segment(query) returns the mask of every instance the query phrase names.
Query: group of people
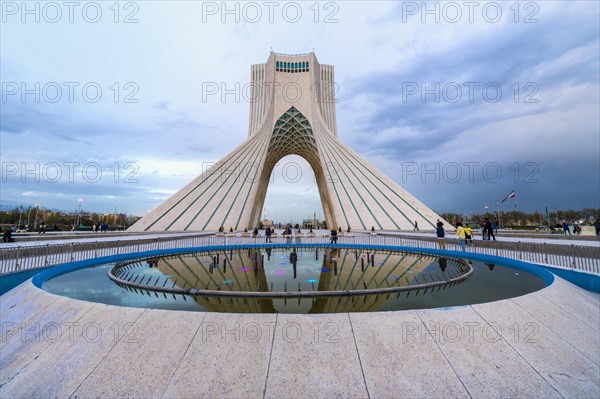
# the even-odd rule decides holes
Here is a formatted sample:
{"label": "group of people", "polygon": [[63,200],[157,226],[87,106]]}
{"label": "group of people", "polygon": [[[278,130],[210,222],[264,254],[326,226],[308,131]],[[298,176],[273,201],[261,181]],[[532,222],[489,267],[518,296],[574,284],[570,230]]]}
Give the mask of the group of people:
{"label": "group of people", "polygon": [[98,225],[95,223],[93,224],[92,229],[94,232],[101,231],[99,232],[104,232],[108,231],[109,225],[105,222],[104,222],[99,225]]}
{"label": "group of people", "polygon": [[[265,242],[268,243],[272,243],[272,236],[275,232],[275,229],[274,229],[269,226],[268,225],[265,229]],[[291,226],[287,225],[284,229],[283,234],[283,236],[288,236],[288,238],[292,236],[293,232]],[[253,233],[253,237],[258,237],[259,233],[257,228],[255,226]],[[300,233],[300,229],[298,227],[297,232]]]}
{"label": "group of people", "polygon": [[[463,226],[463,222],[456,222],[456,233],[458,237],[459,244],[462,250],[466,252],[466,246],[469,246],[473,244],[472,231],[471,227],[467,224]],[[439,247],[443,250],[446,250],[445,237],[446,233],[444,227],[444,223],[438,219],[437,223],[436,232]],[[484,219],[483,226],[483,239],[491,240],[491,236],[495,242],[494,227],[493,226],[488,217]]]}
{"label": "group of people", "polygon": [[[272,243],[272,236],[276,231],[268,225],[265,230],[265,243]],[[336,244],[338,239],[338,232],[335,228],[330,231],[330,244]],[[283,236],[288,238],[292,238],[293,232],[291,225],[286,225],[283,231]],[[259,231],[257,227],[255,227],[251,235],[255,238],[259,236]],[[297,227],[296,231],[298,235],[301,233],[299,226],[295,226]],[[219,230],[219,232],[223,232],[222,226]],[[310,231],[312,234],[312,227]],[[350,228],[347,229],[350,231]]]}
{"label": "group of people", "polygon": [[[563,220],[561,224],[561,225],[563,229],[563,233],[566,235],[571,235],[571,233],[569,223],[565,220]],[[580,235],[582,230],[580,225],[578,224],[580,223],[575,223],[574,227],[573,228],[573,233],[576,235]],[[594,225],[596,228],[596,235],[600,235],[599,233],[600,227],[600,222],[597,218],[596,224],[595,222]],[[598,227],[595,226],[598,224]]]}

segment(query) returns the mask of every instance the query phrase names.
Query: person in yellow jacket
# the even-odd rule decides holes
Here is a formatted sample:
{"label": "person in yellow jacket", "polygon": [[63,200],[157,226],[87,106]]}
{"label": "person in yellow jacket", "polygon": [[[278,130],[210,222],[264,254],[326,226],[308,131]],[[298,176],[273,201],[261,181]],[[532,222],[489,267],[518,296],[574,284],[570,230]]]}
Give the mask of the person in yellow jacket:
{"label": "person in yellow jacket", "polygon": [[465,232],[466,240],[466,244],[468,245],[472,245],[472,231],[469,225],[467,223],[464,228]]}
{"label": "person in yellow jacket", "polygon": [[466,251],[465,242],[466,237],[465,230],[461,222],[457,222],[456,225],[457,228],[456,233],[458,237],[459,243],[462,249],[462,251]]}

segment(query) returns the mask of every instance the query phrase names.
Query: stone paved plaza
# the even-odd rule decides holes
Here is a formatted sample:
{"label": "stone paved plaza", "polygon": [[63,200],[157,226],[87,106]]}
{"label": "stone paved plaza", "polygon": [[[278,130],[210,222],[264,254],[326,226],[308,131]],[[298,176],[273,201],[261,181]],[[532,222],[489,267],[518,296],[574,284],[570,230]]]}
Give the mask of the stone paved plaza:
{"label": "stone paved plaza", "polygon": [[0,397],[153,397],[226,397],[230,398],[249,397],[477,397],[597,397],[600,393],[600,297],[557,277],[553,284],[539,291],[520,297],[495,302],[451,308],[370,313],[348,313],[315,315],[206,313],[118,307],[61,297],[36,288],[29,280],[1,297],[2,332],[0,351]]}

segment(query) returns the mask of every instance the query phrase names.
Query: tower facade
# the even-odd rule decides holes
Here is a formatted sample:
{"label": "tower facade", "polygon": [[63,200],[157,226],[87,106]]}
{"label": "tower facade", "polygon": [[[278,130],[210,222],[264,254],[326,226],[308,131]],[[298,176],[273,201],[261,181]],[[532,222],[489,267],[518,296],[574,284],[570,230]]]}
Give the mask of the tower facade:
{"label": "tower facade", "polygon": [[275,164],[286,155],[295,154],[307,160],[314,172],[326,220],[329,226],[351,227],[355,229],[370,229],[411,230],[416,220],[421,229],[433,229],[439,216],[345,145],[338,139],[336,119],[335,79],[333,66],[319,63],[314,53],[294,55],[271,53],[265,64],[252,65],[251,70],[249,129],[247,139],[210,169],[199,176],[131,227],[135,231],[180,231],[215,230],[220,227],[237,229],[252,228],[258,224],[265,199],[270,177]]}

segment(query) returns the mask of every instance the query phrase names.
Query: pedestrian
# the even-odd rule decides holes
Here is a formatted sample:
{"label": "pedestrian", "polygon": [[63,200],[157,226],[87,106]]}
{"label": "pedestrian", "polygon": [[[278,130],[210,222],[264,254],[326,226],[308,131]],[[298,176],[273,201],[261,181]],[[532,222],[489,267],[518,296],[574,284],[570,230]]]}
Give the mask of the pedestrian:
{"label": "pedestrian", "polygon": [[266,243],[270,243],[272,242],[271,237],[272,232],[270,227],[267,227],[265,231]]}
{"label": "pedestrian", "polygon": [[463,227],[461,222],[457,222],[456,225],[457,228],[456,233],[458,237],[459,243],[461,247],[462,251],[466,251],[465,242],[466,237],[464,228]]}
{"label": "pedestrian", "polygon": [[418,223],[415,219],[414,225],[414,229],[412,230],[416,231],[419,231]]}
{"label": "pedestrian", "polygon": [[445,231],[443,227],[443,223],[438,221],[437,225],[436,232],[438,243],[440,249],[445,250],[446,249],[445,240]]}
{"label": "pedestrian", "polygon": [[12,237],[12,231],[10,230],[5,230],[5,231],[3,235],[3,242],[15,242],[15,241]]}
{"label": "pedestrian", "polygon": [[575,223],[574,230],[573,229],[574,234],[578,235],[578,237],[581,233],[581,228],[579,224],[580,223]]}
{"label": "pedestrian", "polygon": [[292,241],[292,234],[291,225],[288,224],[285,229],[283,233],[284,237],[286,237],[286,243],[291,243]]}
{"label": "pedestrian", "polygon": [[466,244],[468,245],[472,245],[472,230],[471,228],[467,223],[464,228],[465,232],[466,240]]}
{"label": "pedestrian", "polygon": [[562,224],[564,235],[571,235],[571,233],[568,222],[565,220],[563,220]]}
{"label": "pedestrian", "polygon": [[492,223],[490,222],[489,218],[485,218],[484,221],[484,225],[483,230],[484,228],[484,234],[487,238],[487,240],[490,240],[490,238],[493,238],[494,242],[496,240]]}
{"label": "pedestrian", "polygon": [[45,222],[42,221],[40,225],[40,230],[38,234],[45,234]]}
{"label": "pedestrian", "polygon": [[337,230],[332,228],[330,238],[330,243],[333,244],[337,244],[337,237],[338,239]]}
{"label": "pedestrian", "polygon": [[93,232],[97,232],[98,228],[98,227],[95,222],[92,227]]}
{"label": "pedestrian", "polygon": [[597,218],[595,222],[594,223],[595,230],[596,236],[600,236],[600,218]]}
{"label": "pedestrian", "polygon": [[259,233],[257,227],[255,227],[253,231],[253,238],[256,238],[257,237]]}

